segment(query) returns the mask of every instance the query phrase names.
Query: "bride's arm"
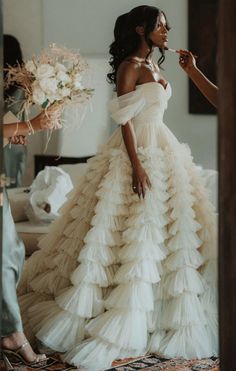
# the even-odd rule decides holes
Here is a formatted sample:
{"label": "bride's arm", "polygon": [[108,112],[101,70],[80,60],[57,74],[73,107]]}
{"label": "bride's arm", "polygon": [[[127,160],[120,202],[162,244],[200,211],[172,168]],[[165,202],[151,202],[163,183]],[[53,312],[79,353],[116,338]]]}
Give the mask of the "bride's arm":
{"label": "bride's arm", "polygon": [[[133,171],[133,184],[132,184],[134,192],[141,196],[145,197],[145,190],[148,186],[150,188],[151,184],[149,179],[144,169],[143,168],[137,155],[137,142],[135,133],[131,119],[128,122],[123,124],[121,128],[123,138],[127,151],[131,164]],[[120,96],[131,92],[135,90],[136,83],[138,76],[138,66],[129,62],[123,62],[119,68],[117,75],[117,95]]]}
{"label": "bride's arm", "polygon": [[198,68],[196,65],[196,61],[192,53],[186,50],[180,50],[180,62],[179,60],[180,65],[188,75],[193,82],[207,99],[213,105],[217,108],[218,103],[218,87],[211,82]]}

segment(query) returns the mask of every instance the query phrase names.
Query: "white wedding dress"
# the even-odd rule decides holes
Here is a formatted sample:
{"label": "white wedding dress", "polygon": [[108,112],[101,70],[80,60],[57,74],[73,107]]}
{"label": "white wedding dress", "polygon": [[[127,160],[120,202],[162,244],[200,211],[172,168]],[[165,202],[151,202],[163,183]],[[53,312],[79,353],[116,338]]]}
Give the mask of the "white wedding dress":
{"label": "white wedding dress", "polygon": [[145,199],[140,199],[132,190],[132,169],[123,141],[120,126],[107,143],[89,163],[89,168],[81,184],[63,207],[62,214],[52,225],[48,235],[40,241],[40,249],[27,262],[20,286],[20,303],[27,334],[32,333],[45,344],[56,351],[65,352],[64,359],[71,364],[83,366],[91,371],[108,369],[114,359],[143,355],[148,352],[154,352],[166,357],[202,358],[218,355],[217,306],[217,245],[216,214],[209,200],[198,168],[193,162],[189,148],[179,142],[163,122],[163,115],[172,90],[169,83],[165,89],[160,83],[150,82],[136,87],[135,91],[113,99],[109,105],[113,119],[120,125],[132,119],[138,146],[138,156],[152,183],[152,188],[147,191]]}

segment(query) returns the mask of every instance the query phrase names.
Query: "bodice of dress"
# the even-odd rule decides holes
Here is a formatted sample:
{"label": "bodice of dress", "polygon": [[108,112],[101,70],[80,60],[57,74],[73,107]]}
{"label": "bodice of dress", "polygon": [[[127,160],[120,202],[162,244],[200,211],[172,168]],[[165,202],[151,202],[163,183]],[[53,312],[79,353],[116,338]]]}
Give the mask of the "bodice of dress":
{"label": "bodice of dress", "polygon": [[166,88],[161,84],[157,82],[149,82],[144,84],[136,86],[136,90],[118,97],[113,98],[109,103],[108,108],[111,114],[111,116],[117,123],[122,125],[126,124],[128,120],[132,120],[135,125],[148,123],[153,122],[157,123],[162,123],[164,113],[167,107],[168,101],[171,96],[171,88],[169,82],[166,87]]}

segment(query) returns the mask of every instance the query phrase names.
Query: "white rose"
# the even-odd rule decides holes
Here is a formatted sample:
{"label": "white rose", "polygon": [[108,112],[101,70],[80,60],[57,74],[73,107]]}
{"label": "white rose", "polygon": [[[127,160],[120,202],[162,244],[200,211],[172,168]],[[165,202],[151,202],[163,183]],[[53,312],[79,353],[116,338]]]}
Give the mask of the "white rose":
{"label": "white rose", "polygon": [[36,86],[33,90],[33,94],[32,99],[35,104],[42,105],[46,100],[46,96],[45,94],[39,86]]}
{"label": "white rose", "polygon": [[61,71],[66,72],[66,67],[62,64],[58,62],[55,64],[55,68],[56,72],[57,72]]}
{"label": "white rose", "polygon": [[39,83],[40,87],[45,93],[49,95],[51,94],[55,94],[58,88],[58,80],[54,78],[43,78]]}
{"label": "white rose", "polygon": [[40,80],[44,78],[48,78],[54,76],[55,72],[54,68],[51,65],[47,64],[42,64],[37,68],[36,73],[36,78]]}
{"label": "white rose", "polygon": [[61,97],[65,97],[70,95],[71,91],[69,88],[63,87],[65,88],[60,89],[60,93]]}
{"label": "white rose", "polygon": [[64,84],[70,83],[71,82],[71,78],[68,75],[68,74],[63,71],[59,71],[57,74],[57,79]]}
{"label": "white rose", "polygon": [[57,95],[51,94],[49,94],[48,96],[47,94],[47,98],[51,104],[58,100],[60,100],[60,99]]}
{"label": "white rose", "polygon": [[26,62],[25,66],[26,70],[32,73],[35,73],[36,69],[35,63],[31,60],[30,60]]}

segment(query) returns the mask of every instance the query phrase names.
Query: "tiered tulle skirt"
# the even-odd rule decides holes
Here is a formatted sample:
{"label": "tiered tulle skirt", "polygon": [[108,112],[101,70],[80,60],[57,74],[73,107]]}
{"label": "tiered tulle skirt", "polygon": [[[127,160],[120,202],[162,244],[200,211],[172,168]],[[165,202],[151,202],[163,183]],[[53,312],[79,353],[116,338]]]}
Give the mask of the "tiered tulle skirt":
{"label": "tiered tulle skirt", "polygon": [[154,352],[167,357],[202,358],[217,355],[217,332],[216,215],[204,189],[202,180],[187,148],[177,142],[173,145],[166,144],[158,148],[150,147],[138,149],[139,157],[152,183],[151,189],[147,191],[145,199],[140,199],[131,189],[132,178],[130,162],[124,148],[106,147],[89,162],[89,169],[79,189],[74,192],[62,211],[62,215],[51,227],[49,234],[40,241],[41,250],[33,255],[26,265],[20,286],[20,303],[28,337],[33,334],[49,347],[60,352],[65,352],[64,359],[71,364],[80,365],[94,371],[108,368],[114,359]]}

